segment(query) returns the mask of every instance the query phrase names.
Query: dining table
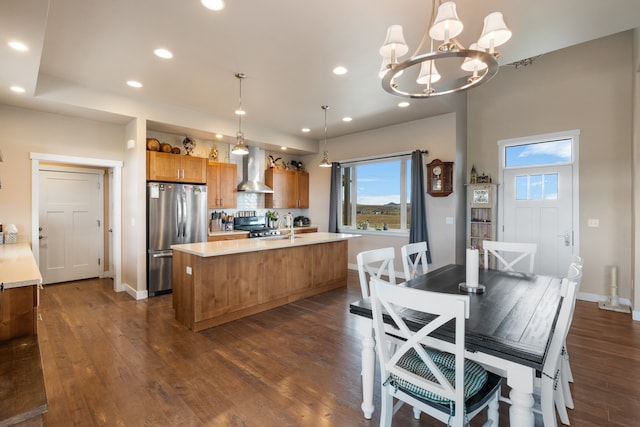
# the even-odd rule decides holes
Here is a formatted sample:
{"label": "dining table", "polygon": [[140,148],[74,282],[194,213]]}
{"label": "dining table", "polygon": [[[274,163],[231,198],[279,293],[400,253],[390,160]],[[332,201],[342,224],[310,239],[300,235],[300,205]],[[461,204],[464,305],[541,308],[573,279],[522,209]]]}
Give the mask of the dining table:
{"label": "dining table", "polygon": [[[510,389],[509,421],[511,426],[533,427],[535,420],[532,410],[534,402],[533,396],[537,372],[542,371],[561,303],[561,278],[525,273],[479,268],[478,283],[484,285],[483,292],[468,292],[460,289],[460,284],[466,281],[466,266],[452,263],[397,285],[435,292],[470,295],[470,314],[465,323],[465,357],[479,363],[487,369],[505,378]],[[374,411],[373,397],[375,358],[375,342],[372,329],[368,327],[362,338],[362,369],[363,399],[362,408],[365,418],[370,419]],[[369,297],[350,303],[349,312],[372,320],[372,311]],[[425,314],[407,310],[403,316],[409,325],[417,330],[429,321]],[[453,326],[449,329],[445,326],[437,338],[451,342],[453,338]],[[385,318],[385,322],[391,322],[391,318]]]}

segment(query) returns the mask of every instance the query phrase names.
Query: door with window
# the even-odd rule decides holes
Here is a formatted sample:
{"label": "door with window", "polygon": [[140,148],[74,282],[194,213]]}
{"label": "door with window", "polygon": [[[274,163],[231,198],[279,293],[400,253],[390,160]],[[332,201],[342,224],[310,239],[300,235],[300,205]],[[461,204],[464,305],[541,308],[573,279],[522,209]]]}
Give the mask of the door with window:
{"label": "door with window", "polygon": [[538,248],[535,260],[534,271],[539,274],[558,276],[565,276],[572,255],[577,247],[576,236],[577,202],[574,198],[577,173],[576,169],[577,159],[576,141],[574,137],[552,138],[547,137],[501,146],[502,186],[500,206],[500,222],[499,239],[505,241],[536,243]]}

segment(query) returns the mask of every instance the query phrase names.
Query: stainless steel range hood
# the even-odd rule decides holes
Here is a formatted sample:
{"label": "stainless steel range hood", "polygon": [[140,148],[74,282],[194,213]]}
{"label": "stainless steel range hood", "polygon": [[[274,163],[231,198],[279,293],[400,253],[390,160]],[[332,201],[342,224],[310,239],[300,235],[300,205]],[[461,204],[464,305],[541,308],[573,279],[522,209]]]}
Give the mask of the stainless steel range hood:
{"label": "stainless steel range hood", "polygon": [[265,166],[265,151],[257,147],[248,146],[249,153],[243,157],[243,181],[238,185],[237,190],[242,192],[265,193],[273,193],[273,190],[262,182]]}

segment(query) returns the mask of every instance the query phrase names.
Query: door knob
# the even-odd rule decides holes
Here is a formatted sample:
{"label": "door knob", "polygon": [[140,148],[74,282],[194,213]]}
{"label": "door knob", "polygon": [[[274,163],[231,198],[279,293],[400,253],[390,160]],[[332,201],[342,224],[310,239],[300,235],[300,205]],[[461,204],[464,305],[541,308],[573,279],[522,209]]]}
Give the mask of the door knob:
{"label": "door knob", "polygon": [[571,241],[569,232],[565,232],[564,234],[560,235],[557,236],[559,237],[563,237],[564,239],[565,246],[569,246],[571,245]]}

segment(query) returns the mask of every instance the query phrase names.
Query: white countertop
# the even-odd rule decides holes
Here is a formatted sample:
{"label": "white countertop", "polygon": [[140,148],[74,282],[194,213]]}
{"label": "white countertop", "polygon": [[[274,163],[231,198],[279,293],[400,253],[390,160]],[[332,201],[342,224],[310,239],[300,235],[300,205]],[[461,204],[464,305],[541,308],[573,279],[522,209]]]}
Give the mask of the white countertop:
{"label": "white countertop", "polygon": [[355,234],[316,232],[296,235],[292,242],[289,237],[284,236],[278,239],[272,240],[264,238],[241,239],[187,244],[171,245],[172,249],[203,257],[208,257],[274,249],[289,247],[294,247],[339,241],[361,236]]}
{"label": "white countertop", "polygon": [[17,287],[37,285],[42,283],[42,278],[29,244],[25,243],[18,243],[14,244],[4,244],[0,245],[0,282],[4,289],[17,288]]}

